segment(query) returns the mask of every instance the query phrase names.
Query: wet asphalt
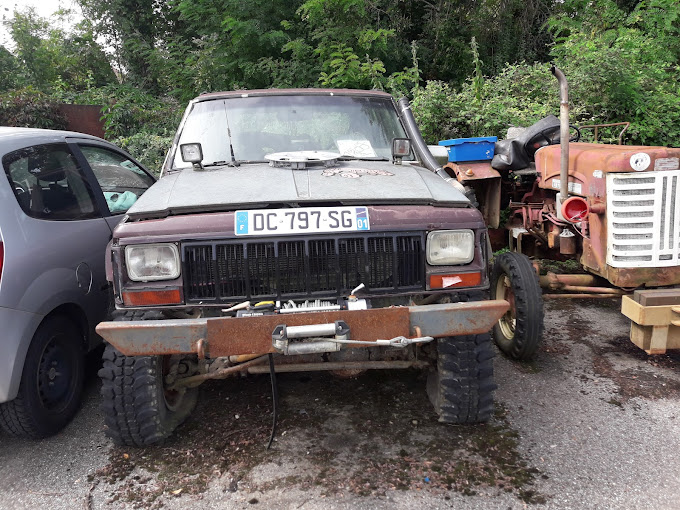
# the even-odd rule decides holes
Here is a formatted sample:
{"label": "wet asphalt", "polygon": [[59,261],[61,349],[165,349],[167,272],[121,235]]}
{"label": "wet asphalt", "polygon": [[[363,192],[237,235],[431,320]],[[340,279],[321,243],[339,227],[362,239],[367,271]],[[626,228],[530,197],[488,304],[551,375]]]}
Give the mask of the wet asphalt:
{"label": "wet asphalt", "polygon": [[[76,418],[60,435],[37,442],[17,439],[0,433],[0,509],[29,509],[216,508],[349,509],[476,508],[643,509],[680,509],[680,355],[650,357],[638,350],[628,340],[628,324],[613,300],[596,302],[578,301],[554,301],[546,303],[546,324],[543,344],[535,362],[517,363],[498,356],[495,361],[497,407],[502,409],[506,426],[517,434],[517,453],[536,474],[529,489],[540,497],[528,503],[515,491],[506,491],[492,485],[480,487],[468,496],[457,490],[438,490],[421,485],[409,490],[390,489],[378,494],[365,495],[300,483],[300,473],[308,467],[295,455],[264,456],[236,484],[219,471],[210,476],[204,491],[191,494],[173,487],[149,500],[124,497],[124,488],[139,483],[152,484],[167,475],[163,471],[122,473],[119,480],[104,476],[116,456],[122,455],[106,438],[98,398],[99,382],[94,374],[95,358],[87,386],[84,404]],[[304,428],[294,440],[281,437],[277,448],[304,448]],[[336,447],[350,459],[358,442],[350,439]],[[335,413],[340,417],[347,404]]]}

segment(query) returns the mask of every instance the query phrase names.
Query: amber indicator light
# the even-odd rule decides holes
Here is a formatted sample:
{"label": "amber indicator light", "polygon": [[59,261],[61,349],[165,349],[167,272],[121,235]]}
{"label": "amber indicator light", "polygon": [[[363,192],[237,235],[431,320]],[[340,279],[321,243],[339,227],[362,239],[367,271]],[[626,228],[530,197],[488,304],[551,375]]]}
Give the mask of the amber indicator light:
{"label": "amber indicator light", "polygon": [[123,292],[123,301],[126,306],[141,306],[156,305],[181,304],[181,297],[179,289],[165,289],[163,290],[150,290],[130,292]]}
{"label": "amber indicator light", "polygon": [[438,275],[430,275],[430,288],[433,289],[452,288],[476,286],[481,284],[481,272],[475,272],[473,273],[450,274]]}

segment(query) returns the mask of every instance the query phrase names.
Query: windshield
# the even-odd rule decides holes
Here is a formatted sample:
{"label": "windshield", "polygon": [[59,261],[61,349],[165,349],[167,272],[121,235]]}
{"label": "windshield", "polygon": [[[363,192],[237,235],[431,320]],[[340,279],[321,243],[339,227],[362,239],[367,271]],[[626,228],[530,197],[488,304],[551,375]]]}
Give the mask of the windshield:
{"label": "windshield", "polygon": [[[391,159],[391,145],[393,138],[406,136],[390,99],[329,95],[295,95],[291,96],[258,96],[211,100],[196,103],[188,115],[179,139],[179,144],[201,142],[204,165],[237,161],[265,161],[265,154],[295,151],[333,151],[350,158]],[[174,157],[173,169],[192,166],[183,161],[178,149]]]}

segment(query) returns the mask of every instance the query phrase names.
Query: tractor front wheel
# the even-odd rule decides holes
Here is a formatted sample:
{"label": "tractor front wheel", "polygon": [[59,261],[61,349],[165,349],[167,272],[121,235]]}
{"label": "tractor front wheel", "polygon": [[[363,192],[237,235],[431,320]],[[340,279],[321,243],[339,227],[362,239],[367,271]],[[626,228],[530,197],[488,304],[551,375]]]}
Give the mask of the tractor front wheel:
{"label": "tractor front wheel", "polygon": [[500,319],[493,329],[493,338],[500,350],[508,357],[518,360],[530,360],[537,351],[543,332],[543,302],[537,274],[529,258],[522,254],[514,252],[506,252],[497,257],[494,263],[491,278],[491,299],[504,299],[509,302],[510,308]]}

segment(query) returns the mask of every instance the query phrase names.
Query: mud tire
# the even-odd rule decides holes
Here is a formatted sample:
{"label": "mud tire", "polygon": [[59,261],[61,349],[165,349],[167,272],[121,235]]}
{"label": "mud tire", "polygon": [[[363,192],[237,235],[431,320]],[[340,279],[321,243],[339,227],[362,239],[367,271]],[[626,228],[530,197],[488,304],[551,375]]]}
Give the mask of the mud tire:
{"label": "mud tire", "polygon": [[456,424],[470,424],[488,421],[492,415],[494,406],[493,393],[497,387],[494,382],[493,369],[494,350],[488,333],[482,334],[441,338],[437,339],[437,371],[429,374],[427,385],[427,393],[439,417],[440,422]]}
{"label": "mud tire", "polygon": [[0,427],[13,436],[39,439],[54,435],[70,422],[80,407],[84,377],[84,340],[79,327],[67,317],[62,315],[53,315],[46,318],[37,329],[29,347],[23,369],[17,398],[0,405]]}
{"label": "mud tire", "polygon": [[171,406],[164,390],[163,377],[163,356],[126,356],[122,354],[111,345],[107,345],[103,355],[103,366],[98,373],[102,381],[101,394],[103,398],[102,407],[104,414],[107,435],[117,444],[128,446],[143,446],[164,441],[190,414],[196,405],[198,388],[187,389],[185,393],[174,398]]}
{"label": "mud tire", "polygon": [[529,258],[522,254],[514,252],[506,252],[497,257],[494,263],[491,278],[491,299],[508,299],[511,304],[510,308],[494,327],[492,333],[494,341],[500,350],[509,358],[522,361],[532,359],[537,351],[543,335],[544,317],[542,294],[539,284],[537,274]]}

